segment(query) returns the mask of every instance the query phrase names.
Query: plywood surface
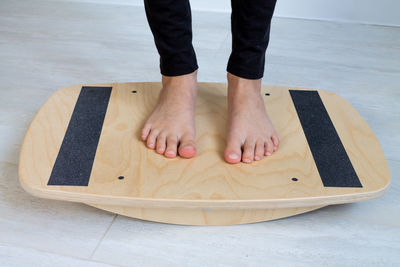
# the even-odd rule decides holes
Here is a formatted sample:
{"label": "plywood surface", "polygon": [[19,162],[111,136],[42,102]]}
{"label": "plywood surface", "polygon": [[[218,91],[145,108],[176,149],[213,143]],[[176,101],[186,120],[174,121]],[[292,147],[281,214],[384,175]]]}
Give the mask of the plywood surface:
{"label": "plywood surface", "polygon": [[[366,122],[348,102],[338,95],[324,90],[318,91],[362,185],[358,188],[324,187],[288,90],[293,88],[270,86],[263,86],[262,90],[265,97],[266,108],[281,141],[279,149],[272,155],[252,164],[226,164],[223,159],[226,130],[226,83],[199,83],[199,97],[196,105],[197,155],[194,159],[167,159],[146,147],[139,137],[142,125],[154,106],[161,84],[157,83],[120,83],[116,84],[103,84],[95,86],[111,86],[112,90],[88,186],[47,186],[48,181],[81,89],[82,85],[70,86],[57,91],[40,109],[27,132],[20,155],[19,177],[23,188],[35,196],[92,204],[135,208],[244,209],[271,209],[320,206],[358,201],[376,198],[384,193],[390,180],[387,164],[378,140]],[[124,175],[123,181],[117,178]],[[293,176],[299,180],[293,181]]]}
{"label": "plywood surface", "polygon": [[300,214],[321,208],[322,206],[307,207],[287,208],[265,209],[213,209],[209,208],[205,209],[184,209],[162,208],[147,208],[127,207],[107,205],[90,204],[91,206],[122,215],[139,219],[164,223],[187,225],[230,225],[243,224],[267,221],[283,218]]}

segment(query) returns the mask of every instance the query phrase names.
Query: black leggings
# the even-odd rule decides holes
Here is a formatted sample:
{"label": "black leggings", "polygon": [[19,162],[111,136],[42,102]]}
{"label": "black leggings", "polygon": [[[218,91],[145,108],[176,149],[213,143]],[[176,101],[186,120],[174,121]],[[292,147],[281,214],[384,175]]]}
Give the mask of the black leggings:
{"label": "black leggings", "polygon": [[[145,9],[148,22],[154,37],[156,47],[160,56],[160,71],[162,75],[169,76],[175,76],[182,75],[194,72],[198,67],[196,56],[192,43],[192,33],[191,12],[189,0],[144,0]],[[231,0],[232,11],[231,16],[232,49],[227,66],[226,71],[242,78],[253,79],[263,78],[265,61],[265,52],[268,46],[271,20],[275,6],[276,0]]]}

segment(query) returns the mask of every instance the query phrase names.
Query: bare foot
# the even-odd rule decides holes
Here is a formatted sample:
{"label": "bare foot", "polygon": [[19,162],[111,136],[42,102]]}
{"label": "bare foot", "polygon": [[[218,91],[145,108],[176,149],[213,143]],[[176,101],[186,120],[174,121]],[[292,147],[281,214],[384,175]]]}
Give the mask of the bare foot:
{"label": "bare foot", "polygon": [[254,80],[241,78],[229,73],[227,74],[228,84],[228,125],[227,144],[224,155],[225,159],[228,163],[237,163],[241,161],[249,164],[255,160],[261,160],[266,155],[268,156],[278,149],[279,141],[275,130],[267,114],[261,92],[261,79]]}
{"label": "bare foot", "polygon": [[162,76],[162,83],[163,87],[160,93],[156,106],[148,118],[142,130],[141,136],[142,140],[146,142],[148,148],[155,149],[157,153],[162,154],[166,157],[173,158],[178,154],[182,157],[186,158],[190,158],[194,156],[196,152],[195,143],[195,132],[194,111],[197,92],[197,70],[189,74],[177,76]]}

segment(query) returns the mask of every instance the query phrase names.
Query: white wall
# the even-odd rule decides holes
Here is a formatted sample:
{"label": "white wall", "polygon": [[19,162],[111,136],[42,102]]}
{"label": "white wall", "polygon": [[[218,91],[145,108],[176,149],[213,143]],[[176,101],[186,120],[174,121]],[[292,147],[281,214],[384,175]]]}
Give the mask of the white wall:
{"label": "white wall", "polygon": [[[400,26],[400,0],[278,0],[275,13],[276,17],[286,17],[312,19],[349,22],[381,25]],[[223,12],[230,12],[230,0],[190,0],[192,10],[218,11]],[[143,0],[114,0],[113,2],[127,3],[135,5],[143,5]]]}
{"label": "white wall", "polygon": [[396,26],[400,26],[400,0],[278,0],[276,12],[276,16],[326,20],[337,21],[341,21],[371,24]]}

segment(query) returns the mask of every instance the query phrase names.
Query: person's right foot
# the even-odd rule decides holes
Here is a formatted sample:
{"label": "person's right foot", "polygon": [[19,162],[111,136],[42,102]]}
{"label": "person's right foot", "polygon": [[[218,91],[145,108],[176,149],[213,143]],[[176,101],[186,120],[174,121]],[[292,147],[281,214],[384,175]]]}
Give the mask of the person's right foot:
{"label": "person's right foot", "polygon": [[279,141],[277,134],[267,114],[261,92],[261,79],[246,79],[227,73],[228,83],[228,119],[229,117],[227,140],[227,145],[224,153],[226,162],[231,163],[237,163],[241,161],[247,163],[260,160],[265,156],[268,156],[278,149]]}
{"label": "person's right foot", "polygon": [[163,87],[160,93],[156,106],[148,118],[142,130],[141,136],[142,140],[146,142],[148,148],[155,149],[157,153],[162,154],[166,157],[173,158],[178,154],[182,157],[186,158],[190,158],[194,156],[196,152],[195,143],[195,124],[194,113],[197,90],[197,70],[189,74],[177,76],[162,76],[162,83]]}

